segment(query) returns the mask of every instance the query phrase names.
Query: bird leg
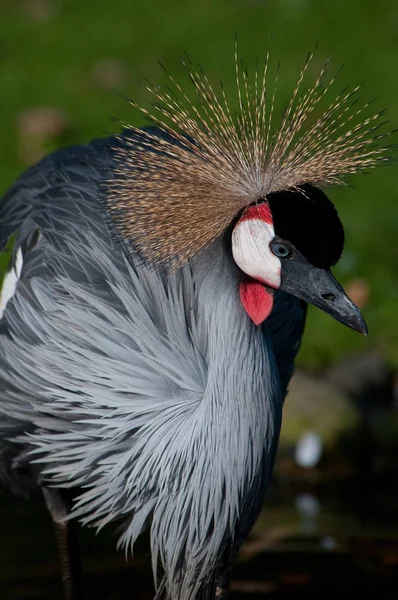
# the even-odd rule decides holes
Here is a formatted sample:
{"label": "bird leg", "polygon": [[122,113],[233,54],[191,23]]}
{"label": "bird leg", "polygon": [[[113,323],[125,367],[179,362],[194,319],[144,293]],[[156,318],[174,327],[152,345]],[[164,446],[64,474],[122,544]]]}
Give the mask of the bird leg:
{"label": "bird leg", "polygon": [[67,519],[70,509],[70,504],[61,492],[54,489],[43,487],[42,489],[46,504],[54,524],[58,548],[58,556],[61,569],[62,580],[64,595],[64,600],[79,600],[80,596],[81,571],[75,523]]}
{"label": "bird leg", "polygon": [[215,592],[215,600],[228,600],[230,593],[230,583],[233,565],[234,563],[235,552],[231,551],[227,556],[227,558],[225,561],[225,566],[217,580]]}
{"label": "bird leg", "polygon": [[229,573],[228,571],[228,575],[224,574],[219,579],[216,586],[215,595],[215,600],[228,600],[230,594],[229,585]]}

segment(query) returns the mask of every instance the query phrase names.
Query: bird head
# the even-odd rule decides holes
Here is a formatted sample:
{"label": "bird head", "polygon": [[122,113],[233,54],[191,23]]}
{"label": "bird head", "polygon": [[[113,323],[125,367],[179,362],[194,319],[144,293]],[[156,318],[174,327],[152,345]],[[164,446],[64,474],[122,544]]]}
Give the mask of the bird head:
{"label": "bird head", "polygon": [[362,315],[333,276],[330,269],[340,258],[344,243],[344,230],[334,206],[321,190],[311,185],[302,185],[295,189],[272,193],[267,198],[248,207],[237,220],[232,230],[231,241],[232,255],[242,274],[239,289],[242,304],[254,323],[261,324],[272,311],[274,290],[280,288],[321,309],[342,323],[362,333],[367,334],[367,328]]}
{"label": "bird head", "polygon": [[232,231],[229,241],[232,256],[238,268],[237,292],[247,313],[256,324],[262,323],[272,311],[274,289],[282,289],[323,310],[339,321],[362,333],[367,333],[366,325],[359,311],[334,278],[330,269],[338,260],[343,249],[344,230],[334,207],[321,188],[342,183],[345,176],[369,169],[389,160],[389,150],[381,145],[380,119],[383,112],[367,114],[370,103],[359,106],[356,97],[359,87],[332,96],[325,108],[321,106],[333,88],[337,76],[328,76],[328,63],[322,68],[312,86],[302,84],[314,55],[309,54],[278,127],[273,126],[274,116],[275,84],[268,86],[268,55],[261,71],[257,71],[251,81],[235,50],[238,110],[231,109],[222,86],[217,93],[205,74],[190,63],[186,65],[194,91],[194,98],[189,97],[169,74],[169,85],[164,89],[146,84],[155,101],[152,112],[132,102],[156,127],[144,130],[128,127],[128,133],[119,137],[115,151],[116,165],[114,179],[107,184],[107,208],[114,226],[147,262],[165,265],[172,270],[188,263],[218,238]]}

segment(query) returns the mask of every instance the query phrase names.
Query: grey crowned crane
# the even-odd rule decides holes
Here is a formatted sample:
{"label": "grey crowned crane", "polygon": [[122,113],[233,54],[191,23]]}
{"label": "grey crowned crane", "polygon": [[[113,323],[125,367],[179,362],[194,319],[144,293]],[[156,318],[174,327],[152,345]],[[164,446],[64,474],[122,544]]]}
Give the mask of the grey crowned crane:
{"label": "grey crowned crane", "polygon": [[[343,176],[367,169],[387,160],[387,150],[379,145],[379,114],[368,116],[352,104],[357,90],[340,94],[319,110],[333,83],[324,66],[312,87],[302,84],[313,55],[309,56],[277,129],[273,129],[274,92],[267,93],[268,65],[251,80],[237,63],[238,110],[234,114],[222,89],[216,92],[203,72],[187,64],[195,94],[187,96],[172,78],[164,90],[147,84],[155,99],[152,110],[140,109],[153,125],[143,130],[125,126],[121,134],[55,152],[24,173],[6,194],[0,206],[0,248],[14,235],[14,264],[3,293],[0,326],[0,480],[17,492],[28,481],[42,489],[53,519],[65,533],[71,520],[99,527],[112,522],[122,523],[121,546],[130,551],[143,529],[149,528],[156,594],[174,600],[213,598],[226,592],[230,565],[258,516],[273,469],[281,423],[283,402],[303,332],[307,302],[312,304],[353,329],[366,334],[365,320],[330,272],[343,250],[344,232],[336,210],[321,188],[341,182]],[[65,579],[66,598],[76,597],[71,572]]]}

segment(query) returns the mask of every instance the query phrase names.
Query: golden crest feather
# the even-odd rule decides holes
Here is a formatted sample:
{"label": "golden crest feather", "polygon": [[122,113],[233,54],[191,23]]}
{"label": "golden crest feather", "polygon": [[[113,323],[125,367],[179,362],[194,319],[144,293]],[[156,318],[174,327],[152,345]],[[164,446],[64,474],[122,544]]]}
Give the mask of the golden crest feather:
{"label": "golden crest feather", "polygon": [[194,67],[189,60],[186,66],[194,91],[190,98],[170,74],[168,88],[161,89],[146,82],[146,87],[155,100],[150,110],[131,102],[149,121],[163,132],[163,138],[153,131],[126,126],[131,134],[118,137],[119,143],[115,149],[117,164],[114,180],[108,182],[107,205],[116,228],[149,261],[179,265],[189,260],[218,237],[242,209],[273,192],[295,187],[308,183],[319,186],[342,183],[344,176],[368,169],[388,160],[388,148],[380,146],[380,140],[389,133],[379,133],[383,111],[367,115],[370,102],[357,107],[357,93],[360,86],[341,92],[321,110],[320,105],[336,81],[336,76],[328,78],[328,61],[320,71],[312,87],[304,87],[304,80],[315,53],[308,55],[278,129],[272,128],[278,75],[270,89],[269,82],[269,51],[260,72],[258,68],[251,80],[235,49],[236,78],[238,107],[233,113],[222,86],[217,93],[204,72]]}

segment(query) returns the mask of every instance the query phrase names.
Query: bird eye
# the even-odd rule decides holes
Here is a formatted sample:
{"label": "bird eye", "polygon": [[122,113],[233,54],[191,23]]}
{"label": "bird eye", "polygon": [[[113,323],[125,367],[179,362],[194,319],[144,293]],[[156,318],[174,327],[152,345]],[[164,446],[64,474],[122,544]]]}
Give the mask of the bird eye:
{"label": "bird eye", "polygon": [[281,242],[275,242],[270,245],[270,247],[272,252],[278,257],[283,258],[288,257],[291,253],[291,251],[288,245]]}

